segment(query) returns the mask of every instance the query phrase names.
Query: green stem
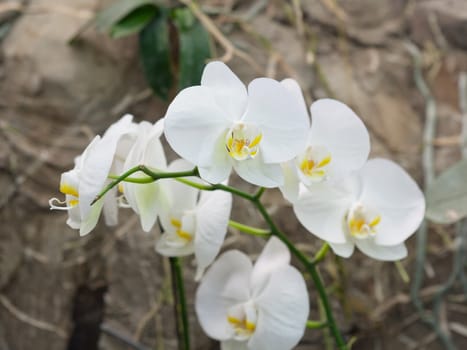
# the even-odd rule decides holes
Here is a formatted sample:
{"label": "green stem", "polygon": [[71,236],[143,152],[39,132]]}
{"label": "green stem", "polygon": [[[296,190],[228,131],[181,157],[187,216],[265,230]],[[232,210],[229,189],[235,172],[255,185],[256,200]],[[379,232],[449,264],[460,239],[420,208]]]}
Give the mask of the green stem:
{"label": "green stem", "polygon": [[328,243],[326,242],[325,242],[320,249],[316,254],[312,262],[315,265],[319,263],[324,259],[328,252],[330,247]]}
{"label": "green stem", "polygon": [[116,178],[101,191],[96,197],[91,204],[92,205],[100,199],[109,191],[116,186],[121,182],[125,180],[135,173],[140,172],[144,173],[150,177],[155,181],[166,178],[173,178],[195,176],[199,176],[197,167],[189,171],[171,172],[155,172],[143,165],[138,165],[128,170],[121,175]]}
{"label": "green stem", "polygon": [[176,180],[189,186],[205,191],[213,191],[220,190],[231,193],[235,195],[250,201],[252,202],[255,201],[255,196],[257,195],[252,195],[242,191],[230,186],[221,184],[217,184],[207,185],[188,180],[186,179],[178,178]]}
{"label": "green stem", "polygon": [[245,233],[256,236],[268,236],[272,233],[268,230],[257,228],[250,226],[231,220],[229,220],[229,226],[233,228],[235,228]]}
{"label": "green stem", "polygon": [[325,328],[329,326],[327,322],[318,321],[308,320],[306,324],[306,327],[310,329],[321,329]]}
{"label": "green stem", "polygon": [[253,197],[254,197],[255,200],[259,200],[264,192],[265,190],[265,188],[264,187],[260,187],[256,193],[255,193]]}
{"label": "green stem", "polygon": [[[179,341],[179,350],[189,350],[190,348],[189,323],[186,299],[183,276],[182,268],[180,258],[176,257],[171,257],[170,261],[172,269],[174,281],[173,282],[174,292],[177,314],[178,323]],[[183,342],[180,342],[180,338],[182,338]]]}
{"label": "green stem", "polygon": [[317,270],[314,264],[299,250],[295,246],[287,237],[284,233],[279,230],[268,213],[265,208],[259,200],[253,200],[253,202],[271,229],[271,233],[282,241],[288,247],[291,252],[304,266],[311,276],[317,290],[325,312],[327,321],[331,332],[339,349],[343,350],[348,348],[341,334],[335,321],[325,288]]}
{"label": "green stem", "polygon": [[[137,178],[128,177],[121,181],[125,182],[141,184],[145,184],[152,183],[155,181],[152,177],[138,178]],[[116,180],[120,178],[120,176],[116,175],[109,175],[108,178],[111,179]]]}

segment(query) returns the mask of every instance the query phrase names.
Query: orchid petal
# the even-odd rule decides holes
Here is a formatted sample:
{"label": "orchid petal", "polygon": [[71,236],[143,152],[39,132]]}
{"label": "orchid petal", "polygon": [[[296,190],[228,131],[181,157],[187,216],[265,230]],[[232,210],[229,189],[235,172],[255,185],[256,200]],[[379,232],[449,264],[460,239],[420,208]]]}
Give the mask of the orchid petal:
{"label": "orchid petal", "polygon": [[240,161],[234,163],[234,167],[238,175],[246,181],[255,185],[270,188],[277,187],[283,185],[284,180],[280,164],[266,164],[262,162],[261,155],[258,155],[257,157]]}
{"label": "orchid petal", "polygon": [[309,119],[308,111],[304,97],[301,88],[297,82],[297,81],[293,79],[288,78],[283,80],[282,79],[281,83],[289,92],[295,99],[295,103],[297,104],[297,108],[300,108],[300,112],[302,116],[302,118],[306,118]]}
{"label": "orchid petal", "polygon": [[272,272],[269,281],[261,295],[257,298],[256,303],[258,307],[258,318],[255,331],[249,341],[248,345],[250,349],[261,350],[282,350],[294,348],[303,336],[305,329],[309,313],[309,301],[306,284],[300,272],[292,266],[283,266]]}
{"label": "orchid petal", "polygon": [[156,183],[152,183],[148,184],[136,184],[134,190],[137,207],[139,212],[142,229],[146,232],[148,232],[153,228],[158,216],[164,208],[168,206],[168,196],[160,184]]}
{"label": "orchid petal", "polygon": [[81,220],[79,206],[75,206],[69,209],[68,210],[68,217],[66,223],[70,228],[75,229],[80,229],[81,225]]}
{"label": "orchid petal", "polygon": [[230,307],[240,303],[245,302],[250,298],[249,287],[249,283],[252,270],[252,265],[250,259],[244,254],[239,251],[233,250],[222,254],[206,273],[203,278],[197,291],[195,301],[195,308],[199,322],[205,333],[210,337],[219,340],[228,340],[232,335],[233,331],[227,319],[227,312]]}
{"label": "orchid petal", "polygon": [[281,164],[284,180],[284,185],[279,187],[279,188],[283,195],[285,199],[292,203],[298,199],[299,191],[299,186],[300,182],[295,169],[294,165],[290,162],[286,162]]}
{"label": "orchid petal", "polygon": [[248,343],[247,341],[227,340],[221,342],[221,350],[252,350],[248,347]]}
{"label": "orchid petal", "polygon": [[305,148],[309,124],[309,120],[308,115],[303,113],[300,102],[298,103],[295,95],[287,90],[282,84],[274,80],[266,78],[259,78],[252,81],[248,86],[249,98],[249,104],[243,120],[246,124],[251,123],[257,126],[261,130],[263,137],[259,147],[265,163],[281,163],[292,159]]}
{"label": "orchid petal", "polygon": [[107,226],[116,226],[118,223],[118,211],[117,192],[117,188],[113,188],[109,191],[108,191],[103,199],[104,200],[103,209],[104,214],[105,222]]}
{"label": "orchid petal", "polygon": [[314,186],[312,191],[308,191],[301,194],[298,199],[293,205],[294,211],[299,221],[306,229],[319,238],[328,242],[333,243],[342,244],[347,242],[344,230],[343,223],[345,216],[353,201],[353,193],[349,192],[347,188],[338,186],[333,186],[327,183],[319,183]]}
{"label": "orchid petal", "polygon": [[95,138],[88,147],[89,150],[83,158],[83,166],[81,170],[80,177],[79,191],[80,197],[80,207],[81,217],[86,218],[91,208],[90,204],[94,200],[96,196],[102,189],[107,179],[112,165],[118,142],[121,136],[131,131],[132,119],[132,115],[125,115],[108,129],[102,138],[99,140]]}
{"label": "orchid petal", "polygon": [[[193,254],[195,248],[192,243],[187,244],[174,234],[168,232],[163,234],[159,238],[156,243],[155,250],[160,254],[167,257],[180,257],[187,256]],[[178,238],[181,241],[177,245],[176,242]]]}
{"label": "orchid petal", "polygon": [[178,94],[170,105],[165,118],[165,135],[170,146],[183,158],[196,165],[204,167],[209,166],[215,149],[215,142],[221,134],[228,130],[231,124],[225,111],[217,105],[211,89],[201,86],[195,86],[183,90]]}
{"label": "orchid petal", "polygon": [[281,267],[289,265],[291,257],[290,253],[286,245],[276,237],[271,237],[263,249],[254,266],[251,278],[251,283],[253,295],[259,295],[268,281],[271,274]]}
{"label": "orchid petal", "polygon": [[[163,208],[168,206],[168,197],[164,189],[159,182],[155,182],[146,184],[137,184],[124,182],[123,187],[125,196],[128,202],[135,212],[139,214],[142,227],[145,232],[149,232],[155,224],[158,216]],[[124,165],[124,169],[129,169],[139,164],[152,168],[166,169],[166,160],[163,148],[159,138],[162,133],[162,122],[160,121],[154,125],[147,122],[141,122],[138,126],[138,138],[129,152]],[[143,173],[139,172],[134,174],[135,178],[147,177]]]}
{"label": "orchid petal", "polygon": [[425,200],[422,192],[414,180],[398,165],[392,161],[381,159],[372,159],[366,163],[361,172],[363,184],[363,191],[360,199],[362,203],[376,212],[380,215],[381,220],[376,229],[375,243],[379,245],[393,246],[401,243],[416,231],[423,219],[425,210]]}
{"label": "orchid petal", "polygon": [[202,192],[200,202],[196,210],[196,231],[194,241],[195,251],[195,255],[197,263],[197,270],[195,279],[199,280],[207,267],[211,264],[219,252],[227,232],[228,223],[232,206],[232,194],[221,191],[213,192]]}
{"label": "orchid petal", "polygon": [[310,108],[311,112],[312,120],[311,130],[309,138],[309,144],[323,146],[330,152],[332,159],[329,166],[332,176],[342,178],[351,172],[360,169],[364,164],[368,157],[370,149],[370,143],[368,131],[359,117],[346,105],[338,101],[330,99],[320,99],[312,104]]}
{"label": "orchid petal", "polygon": [[86,235],[94,229],[97,224],[104,202],[102,199],[93,204],[93,205],[89,211],[86,218],[84,218],[86,219],[81,221],[80,230],[80,236],[84,236]]}
{"label": "orchid petal", "polygon": [[[165,184],[167,183],[169,187],[171,195],[172,201],[172,208],[174,211],[181,212],[194,209],[196,205],[200,191],[195,188],[182,183],[174,179],[161,180]],[[167,169],[168,172],[178,172],[185,171],[193,169],[193,165],[185,160],[183,159],[176,159],[171,163]],[[196,177],[185,177],[184,179],[198,183],[201,181]]]}
{"label": "orchid petal", "polygon": [[348,242],[339,244],[333,243],[328,243],[335,254],[341,257],[346,258],[350,257],[352,255],[354,251],[355,245],[353,242]]}
{"label": "orchid petal", "polygon": [[229,67],[222,62],[209,62],[204,69],[201,81],[201,86],[210,88],[218,107],[222,109],[225,113],[227,118],[232,121],[239,120],[245,110],[247,102],[247,91],[245,86],[237,76],[231,71]]}
{"label": "orchid petal", "polygon": [[227,152],[225,148],[225,133],[222,133],[218,138],[213,146],[214,150],[211,155],[211,160],[209,165],[204,167],[200,165],[198,169],[201,178],[210,183],[216,184],[225,181],[229,176],[231,172],[232,168],[232,163],[230,157]]}
{"label": "orchid petal", "polygon": [[361,240],[356,240],[356,245],[359,249],[361,251],[368,256],[374,259],[384,261],[393,261],[400,260],[406,257],[408,253],[405,244],[401,243],[393,246],[382,246],[377,244],[375,240],[371,239],[363,239]]}

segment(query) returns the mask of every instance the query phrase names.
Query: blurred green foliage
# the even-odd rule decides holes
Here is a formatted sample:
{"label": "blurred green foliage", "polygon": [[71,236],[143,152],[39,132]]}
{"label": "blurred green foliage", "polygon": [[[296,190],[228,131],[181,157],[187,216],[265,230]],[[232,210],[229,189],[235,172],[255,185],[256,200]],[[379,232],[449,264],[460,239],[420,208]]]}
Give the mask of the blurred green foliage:
{"label": "blurred green foliage", "polygon": [[178,90],[186,87],[199,84],[202,72],[207,60],[211,57],[211,50],[209,34],[187,7],[171,7],[161,1],[153,0],[118,0],[98,14],[96,18],[97,29],[108,32],[113,38],[121,38],[132,34],[139,33],[139,53],[144,73],[149,85],[156,94],[164,99],[168,99],[170,90],[176,84]]}
{"label": "blurred green foliage", "polygon": [[426,191],[427,205],[427,209],[426,214],[427,218],[437,223],[448,224],[456,222],[467,216],[467,160],[462,160],[442,173],[439,177],[436,178]]}

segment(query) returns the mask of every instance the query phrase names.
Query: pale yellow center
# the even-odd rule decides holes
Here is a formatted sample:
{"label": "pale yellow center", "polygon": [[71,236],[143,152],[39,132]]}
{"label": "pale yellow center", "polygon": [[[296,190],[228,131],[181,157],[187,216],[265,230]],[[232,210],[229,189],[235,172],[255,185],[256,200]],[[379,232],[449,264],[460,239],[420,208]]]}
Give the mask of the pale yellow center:
{"label": "pale yellow center", "polygon": [[226,145],[226,149],[229,155],[236,160],[243,160],[253,158],[258,154],[259,149],[259,145],[262,139],[262,134],[257,127],[251,125],[247,125],[242,123],[237,123],[230,129],[226,136],[225,145]]}
{"label": "pale yellow center", "polygon": [[257,309],[253,301],[250,300],[244,303],[238,304],[231,307],[227,310],[227,320],[229,324],[232,328],[234,332],[233,338],[236,340],[242,341],[246,340],[252,336],[256,329],[256,325],[258,318],[258,314]]}
{"label": "pale yellow center", "polygon": [[303,154],[298,159],[297,165],[302,174],[307,178],[314,181],[321,181],[326,177],[328,169],[327,168],[331,162],[332,158],[325,148],[320,146],[314,147],[309,146]]}
{"label": "pale yellow center", "polygon": [[227,316],[227,319],[230,324],[238,335],[250,336],[255,330],[256,328],[256,324],[247,320],[246,318],[240,319],[237,318],[232,316]]}
{"label": "pale yellow center", "polygon": [[349,232],[352,237],[359,238],[365,238],[376,235],[377,231],[377,227],[381,221],[381,216],[377,214],[372,213],[367,210],[361,205],[357,205],[350,210],[348,216],[347,221],[347,225]]}

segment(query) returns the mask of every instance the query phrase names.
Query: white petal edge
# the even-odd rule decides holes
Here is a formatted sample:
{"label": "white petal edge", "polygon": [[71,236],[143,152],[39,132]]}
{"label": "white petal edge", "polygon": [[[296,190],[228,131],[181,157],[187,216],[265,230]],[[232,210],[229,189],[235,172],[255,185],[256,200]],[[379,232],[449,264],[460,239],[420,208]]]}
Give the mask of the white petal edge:
{"label": "white petal edge", "polygon": [[103,199],[101,199],[94,204],[88,212],[86,217],[85,218],[81,220],[80,227],[80,236],[84,236],[91,232],[95,227],[97,224],[104,203]]}
{"label": "white petal edge", "polygon": [[359,250],[366,255],[374,259],[382,261],[393,261],[400,260],[406,257],[408,253],[406,247],[404,243],[392,246],[383,246],[376,244],[375,240],[369,239],[356,240],[356,245]]}
{"label": "white petal edge", "polygon": [[247,103],[247,91],[245,86],[237,76],[230,69],[227,65],[219,61],[217,61],[208,63],[204,69],[201,80],[201,86],[210,88],[218,107],[225,111],[227,118],[232,121],[239,120],[245,111]]}
{"label": "white petal edge", "polygon": [[221,350],[252,350],[248,347],[248,343],[245,341],[227,340],[222,342],[221,343]]}
{"label": "white petal edge", "polygon": [[339,256],[344,258],[348,258],[352,255],[354,251],[355,245],[353,242],[348,242],[340,244],[333,243],[329,243],[330,246],[334,253],[335,254]]}

